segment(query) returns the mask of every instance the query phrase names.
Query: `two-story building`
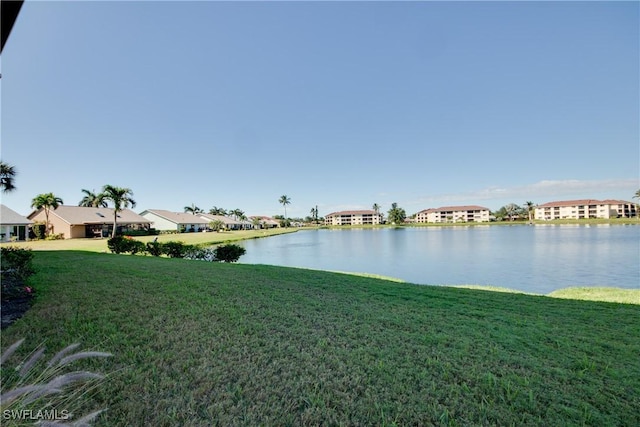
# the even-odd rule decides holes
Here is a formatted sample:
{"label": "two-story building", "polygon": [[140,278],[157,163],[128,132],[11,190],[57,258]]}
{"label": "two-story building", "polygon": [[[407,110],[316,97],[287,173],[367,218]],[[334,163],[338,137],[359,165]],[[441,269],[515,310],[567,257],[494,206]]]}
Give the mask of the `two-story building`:
{"label": "two-story building", "polygon": [[490,221],[490,210],[485,207],[474,205],[469,205],[467,206],[451,206],[436,208],[432,208],[420,211],[416,215],[414,220],[418,223],[433,223],[468,222],[486,222]]}

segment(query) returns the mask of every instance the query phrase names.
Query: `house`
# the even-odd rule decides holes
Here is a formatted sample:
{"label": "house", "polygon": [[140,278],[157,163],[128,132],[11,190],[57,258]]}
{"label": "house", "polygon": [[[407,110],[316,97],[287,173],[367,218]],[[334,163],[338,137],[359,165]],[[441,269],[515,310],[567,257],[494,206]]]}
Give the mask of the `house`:
{"label": "house", "polygon": [[636,217],[638,214],[636,205],[631,202],[620,200],[611,200],[577,199],[579,200],[556,201],[550,202],[537,206],[534,210],[534,219],[539,220],[568,219],[599,218],[625,218]]}
{"label": "house", "polygon": [[250,216],[249,219],[252,224],[255,220],[259,221],[260,227],[263,228],[276,228],[280,226],[280,222],[277,220],[271,217],[265,216]]}
{"label": "house", "polygon": [[0,205],[0,242],[7,242],[15,240],[20,241],[24,241],[28,240],[29,234],[28,230],[33,221],[32,221],[9,208],[4,205]]}
{"label": "house", "polygon": [[249,229],[253,228],[251,223],[247,221],[239,221],[229,217],[221,215],[214,215],[206,213],[197,214],[202,218],[205,219],[209,222],[216,221],[221,221],[224,225],[225,229],[230,230],[234,230]]}
{"label": "house", "polygon": [[[63,205],[49,211],[50,234],[62,234],[65,239],[74,238],[101,237],[112,235],[114,216],[114,208],[72,206]],[[123,209],[117,213],[117,232],[122,233],[127,231],[148,230],[152,224],[148,220],[128,209]],[[28,217],[31,221],[44,223],[46,219],[45,210],[41,208],[31,213]]]}
{"label": "house", "polygon": [[373,210],[352,210],[350,211],[343,211],[331,213],[325,216],[325,225],[335,226],[346,225],[374,225],[382,223],[382,214],[377,213]]}
{"label": "house", "polygon": [[459,222],[486,222],[490,221],[490,210],[485,207],[474,205],[466,205],[464,206],[451,206],[436,208],[432,208],[420,211],[415,216],[415,221],[418,223],[436,223]]}
{"label": "house", "polygon": [[177,212],[173,212],[166,210],[160,210],[153,209],[149,210],[146,210],[140,213],[141,216],[151,222],[156,230],[164,231],[187,232],[207,231],[210,220],[202,218],[201,216],[189,213]]}

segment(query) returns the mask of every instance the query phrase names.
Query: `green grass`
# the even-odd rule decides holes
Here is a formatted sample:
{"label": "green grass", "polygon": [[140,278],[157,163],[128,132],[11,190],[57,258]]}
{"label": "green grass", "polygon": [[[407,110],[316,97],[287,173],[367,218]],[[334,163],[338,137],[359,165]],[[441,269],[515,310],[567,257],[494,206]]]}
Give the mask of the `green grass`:
{"label": "green grass", "polygon": [[120,426],[297,425],[640,425],[640,305],[568,300],[520,294],[406,284],[366,277],[310,270],[71,251],[37,251],[34,262],[39,272],[30,279],[38,295],[32,310],[2,334],[2,348],[25,336],[32,346],[44,341],[49,348],[61,348],[72,342],[82,341],[83,348],[111,352],[115,356],[87,368],[111,374],[91,397],[86,407],[109,407],[97,425]]}
{"label": "green grass", "polygon": [[[159,242],[174,241],[181,241],[187,244],[199,245],[214,244],[255,238],[259,238],[298,231],[298,228],[275,228],[263,230],[244,230],[217,232],[207,232],[172,234],[164,234],[156,236],[136,236],[135,239],[145,242],[149,242],[157,238]],[[37,240],[25,242],[21,242],[1,243],[0,246],[12,246],[39,251],[73,251],[71,250],[98,252],[108,252],[107,243],[108,238],[100,239],[86,239],[47,240]]]}

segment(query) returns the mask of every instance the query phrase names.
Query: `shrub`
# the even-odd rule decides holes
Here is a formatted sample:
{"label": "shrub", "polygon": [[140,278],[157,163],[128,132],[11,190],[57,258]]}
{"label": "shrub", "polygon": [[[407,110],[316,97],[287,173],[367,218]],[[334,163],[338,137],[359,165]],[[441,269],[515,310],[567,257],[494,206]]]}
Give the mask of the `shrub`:
{"label": "shrub", "polygon": [[159,256],[163,254],[163,249],[162,244],[156,241],[152,241],[154,242],[147,242],[146,245],[146,252],[153,256]]}
{"label": "shrub", "polygon": [[117,236],[116,237],[110,238],[107,242],[108,247],[111,252],[116,254],[125,253],[129,253],[133,254],[145,252],[146,248],[145,244],[142,242],[129,237]]}
{"label": "shrub", "polygon": [[45,240],[64,240],[64,233],[60,233],[56,234],[50,234],[45,237]]}
{"label": "shrub", "polygon": [[183,242],[175,241],[170,241],[161,244],[163,250],[162,252],[168,256],[172,258],[183,258],[187,250],[187,246]]}
{"label": "shrub", "polygon": [[198,260],[211,261],[216,261],[215,253],[214,249],[210,248],[203,248],[195,246],[189,246],[185,252],[184,258],[187,259]]}
{"label": "shrub", "polygon": [[215,259],[218,261],[229,262],[237,262],[240,257],[246,253],[246,249],[238,245],[232,244],[225,245],[219,246],[214,250]]}
{"label": "shrub", "polygon": [[116,236],[109,239],[108,238],[107,245],[109,249],[112,253],[114,253],[119,254],[125,252],[127,243],[124,237],[120,236]]}
{"label": "shrub", "polygon": [[46,226],[44,222],[36,222],[31,226],[30,235],[29,237],[35,239],[42,240],[45,236],[45,234]]}
{"label": "shrub", "polygon": [[32,263],[33,255],[32,251],[29,249],[25,249],[13,246],[8,246],[0,248],[0,264],[3,274],[7,274],[12,275],[21,279],[25,279],[33,273]]}

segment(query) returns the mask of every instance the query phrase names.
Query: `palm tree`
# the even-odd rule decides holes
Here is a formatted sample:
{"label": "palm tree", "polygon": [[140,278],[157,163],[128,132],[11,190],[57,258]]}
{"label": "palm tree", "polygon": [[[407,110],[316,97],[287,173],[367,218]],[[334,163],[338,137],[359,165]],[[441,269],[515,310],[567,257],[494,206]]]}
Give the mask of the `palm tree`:
{"label": "palm tree", "polygon": [[54,208],[54,210],[63,204],[63,200],[52,193],[44,193],[40,194],[33,198],[32,202],[31,207],[37,209],[43,209],[45,214],[45,235],[49,234],[50,227],[49,222],[49,215],[50,209]]}
{"label": "palm tree", "polygon": [[318,222],[318,208],[316,205],[314,209],[313,207],[310,212],[312,220],[316,225]]}
{"label": "palm tree", "polygon": [[391,206],[391,208],[388,212],[388,220],[393,224],[401,224],[405,221],[406,215],[406,211],[398,206],[398,204],[394,202]]}
{"label": "palm tree", "polygon": [[87,207],[107,207],[107,202],[101,199],[100,194],[96,194],[94,191],[90,191],[82,188],[81,192],[82,191],[85,195],[79,203],[78,206]]}
{"label": "palm tree", "polygon": [[534,203],[530,201],[526,201],[525,204],[529,219],[529,223],[532,223],[533,212],[535,207]]}
{"label": "palm tree", "polygon": [[382,222],[380,216],[380,210],[381,206],[379,204],[375,203],[374,203],[372,207],[377,217],[379,222]]}
{"label": "palm tree", "polygon": [[117,217],[119,212],[130,206],[135,207],[136,203],[132,198],[133,194],[132,190],[128,188],[123,188],[110,185],[105,185],[100,196],[101,200],[110,201],[114,204],[114,219],[112,237],[116,237],[117,225]]}
{"label": "palm tree", "polygon": [[0,161],[0,187],[2,190],[2,192],[9,192],[15,190],[14,180],[16,173],[15,167],[4,162]]}
{"label": "palm tree", "polygon": [[279,200],[279,203],[282,204],[285,210],[285,227],[288,225],[287,216],[286,206],[291,203],[291,199],[287,196],[286,195],[282,195]]}
{"label": "palm tree", "polygon": [[226,216],[227,214],[226,210],[222,208],[219,208],[214,206],[209,210],[209,214],[214,215],[219,215]]}
{"label": "palm tree", "polygon": [[190,206],[185,206],[184,209],[185,213],[190,213],[194,215],[198,214],[203,212],[203,210],[192,203],[192,205]]}
{"label": "palm tree", "polygon": [[[640,222],[640,204],[638,203],[636,203],[636,216]],[[640,189],[638,190],[637,190],[632,198],[634,199],[638,199],[640,202]]]}
{"label": "palm tree", "polygon": [[228,212],[228,213],[233,216],[236,221],[241,220],[243,216],[244,218],[244,213],[242,210],[238,209],[234,209]]}

